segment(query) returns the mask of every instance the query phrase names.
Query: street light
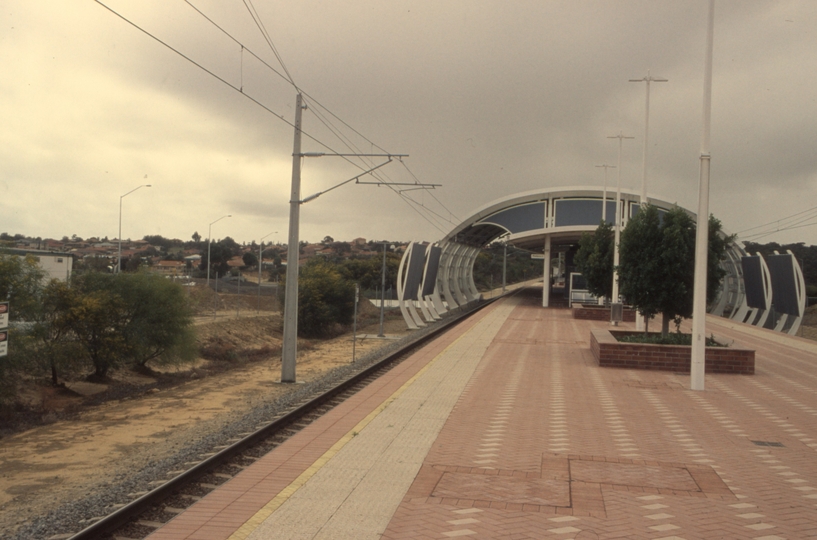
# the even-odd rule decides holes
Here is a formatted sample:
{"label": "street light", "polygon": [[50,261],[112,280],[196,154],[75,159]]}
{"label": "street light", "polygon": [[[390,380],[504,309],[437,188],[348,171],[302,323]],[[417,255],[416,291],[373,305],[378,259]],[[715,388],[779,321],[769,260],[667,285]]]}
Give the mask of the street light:
{"label": "street light", "polygon": [[209,224],[208,231],[208,244],[207,267],[207,285],[209,288],[210,270],[210,264],[211,242],[211,231],[212,225],[221,220],[225,218],[231,217],[231,215],[225,215],[220,218]]}
{"label": "street light", "polygon": [[648,146],[649,112],[650,84],[652,82],[668,82],[668,79],[655,78],[651,76],[648,69],[647,76],[640,79],[630,79],[629,82],[646,82],[646,101],[645,124],[645,130],[643,150],[642,179],[642,185],[640,197],[640,205],[642,206],[647,203],[647,164]]}
{"label": "street light", "polygon": [[[612,291],[612,297],[611,302],[615,303],[619,303],[619,294],[618,273],[616,269],[619,264],[619,244],[620,240],[621,210],[621,159],[622,143],[624,139],[634,139],[634,137],[624,136],[622,131],[617,136],[608,136],[608,138],[617,138],[619,143],[617,173],[617,189],[615,205],[615,228],[614,251],[614,263]],[[617,325],[617,321],[613,323]]]}
{"label": "street light", "polygon": [[701,147],[696,239],[694,279],[690,384],[690,390],[703,391],[705,385],[706,293],[708,246],[709,198],[710,180],[710,147],[712,68],[715,0],[710,0],[708,18],[703,100],[703,123]]}
{"label": "street light", "polygon": [[606,223],[606,213],[607,191],[607,168],[616,168],[616,166],[607,165],[606,163],[602,165],[596,165],[596,167],[603,167],[605,170],[604,181],[603,194],[602,217],[602,221]]}
{"label": "street light", "polygon": [[119,223],[118,246],[118,253],[116,273],[120,273],[121,269],[122,233],[122,199],[126,196],[130,194],[143,187],[153,187],[150,185],[140,185],[132,190],[120,196],[119,215]]}
{"label": "street light", "polygon": [[261,313],[260,312],[260,298],[261,282],[262,266],[263,240],[273,234],[277,234],[279,231],[274,231],[262,237],[259,242],[258,272],[258,295],[257,312]]}

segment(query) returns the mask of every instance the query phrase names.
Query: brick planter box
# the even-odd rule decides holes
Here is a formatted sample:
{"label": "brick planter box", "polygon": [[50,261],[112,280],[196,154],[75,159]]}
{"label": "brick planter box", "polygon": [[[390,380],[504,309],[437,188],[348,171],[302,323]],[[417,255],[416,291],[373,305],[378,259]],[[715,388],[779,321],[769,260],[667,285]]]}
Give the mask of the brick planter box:
{"label": "brick planter box", "polygon": [[[612,367],[633,369],[658,370],[689,373],[691,362],[691,346],[626,343],[619,342],[611,331],[604,329],[591,329],[591,351],[601,367]],[[705,371],[711,373],[754,374],[755,362],[755,351],[730,347],[706,347],[705,360]],[[620,335],[631,335],[636,332],[614,332]]]}
{"label": "brick planter box", "polygon": [[[572,310],[574,319],[610,321],[611,315],[609,306],[580,306],[578,307],[573,307]],[[623,314],[623,322],[635,322],[636,311],[632,309],[624,309]]]}

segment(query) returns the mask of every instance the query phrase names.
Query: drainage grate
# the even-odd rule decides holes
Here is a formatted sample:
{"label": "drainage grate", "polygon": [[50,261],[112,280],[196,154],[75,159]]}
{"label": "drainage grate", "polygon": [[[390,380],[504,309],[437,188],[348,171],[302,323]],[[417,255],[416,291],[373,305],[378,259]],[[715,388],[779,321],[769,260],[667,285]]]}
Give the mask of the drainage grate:
{"label": "drainage grate", "polygon": [[760,446],[775,447],[784,447],[783,443],[778,442],[764,441],[758,441],[752,440],[751,442],[756,445]]}

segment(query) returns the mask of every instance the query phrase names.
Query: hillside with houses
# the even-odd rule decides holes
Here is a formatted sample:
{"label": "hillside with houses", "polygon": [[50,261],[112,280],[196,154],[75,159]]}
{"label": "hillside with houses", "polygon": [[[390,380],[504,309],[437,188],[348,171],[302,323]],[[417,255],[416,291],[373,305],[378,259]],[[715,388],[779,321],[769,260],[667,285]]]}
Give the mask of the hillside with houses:
{"label": "hillside with houses", "polygon": [[[273,280],[287,264],[287,244],[277,243],[259,245],[255,242],[240,244],[229,237],[209,242],[196,233],[187,241],[166,238],[156,235],[137,240],[93,237],[84,239],[75,235],[58,239],[29,237],[21,234],[0,233],[0,249],[13,254],[37,256],[43,268],[54,278],[66,280],[74,272],[92,271],[115,272],[121,254],[121,271],[134,271],[141,268],[159,274],[178,277],[204,277],[209,252],[213,275],[240,274],[256,282],[259,268],[266,274],[264,280]],[[320,243],[301,242],[299,266],[314,257],[322,257],[335,261],[354,259],[367,259],[382,252],[384,242],[359,238],[349,241],[336,241],[328,235]],[[385,242],[388,251],[399,255],[407,248],[407,242]]]}

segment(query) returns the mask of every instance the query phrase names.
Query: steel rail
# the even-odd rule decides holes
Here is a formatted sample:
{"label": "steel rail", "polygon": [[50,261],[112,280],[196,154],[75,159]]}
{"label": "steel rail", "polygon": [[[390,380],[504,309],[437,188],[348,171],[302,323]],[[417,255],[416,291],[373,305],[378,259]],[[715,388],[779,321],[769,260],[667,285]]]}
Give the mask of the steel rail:
{"label": "steel rail", "polygon": [[440,321],[438,326],[416,340],[406,344],[365,369],[320,395],[308,401],[243,438],[218,452],[108,515],[68,538],[68,540],[95,540],[128,524],[136,517],[177,492],[184,486],[207,474],[213,469],[227,462],[251,447],[294,423],[333,398],[364,380],[372,374],[391,363],[406,353],[423,345],[503,296],[498,297],[486,300],[469,310]]}

